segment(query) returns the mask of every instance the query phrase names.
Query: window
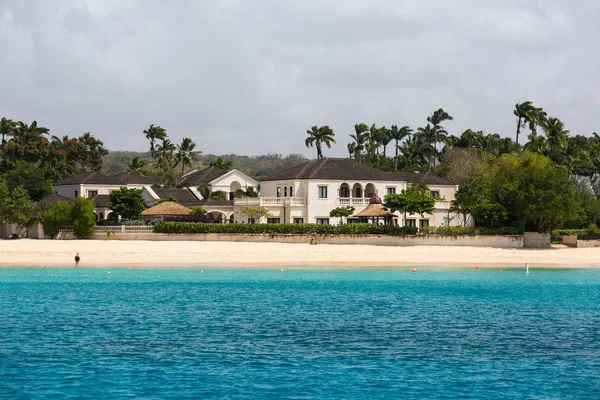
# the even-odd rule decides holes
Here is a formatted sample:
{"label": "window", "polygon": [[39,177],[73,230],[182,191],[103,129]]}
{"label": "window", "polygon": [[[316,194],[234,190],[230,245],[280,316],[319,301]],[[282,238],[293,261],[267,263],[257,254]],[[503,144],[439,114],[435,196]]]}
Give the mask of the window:
{"label": "window", "polygon": [[288,187],[284,187],[284,197],[287,197],[288,189]]}
{"label": "window", "polygon": [[281,197],[281,187],[277,187],[277,193],[276,195],[278,198]]}
{"label": "window", "polygon": [[267,221],[268,224],[279,224],[280,222],[280,218],[268,218]]}
{"label": "window", "polygon": [[78,196],[78,192],[76,189],[74,192],[74,197],[76,198]]}
{"label": "window", "polygon": [[436,199],[439,199],[440,197],[440,192],[438,191],[430,191],[430,196]]}
{"label": "window", "polygon": [[248,218],[248,224],[255,224],[255,219],[253,218]]}
{"label": "window", "polygon": [[327,186],[318,186],[319,194],[319,198],[326,198],[328,197],[327,192]]}
{"label": "window", "polygon": [[329,218],[316,218],[316,223],[319,224],[329,225]]}
{"label": "window", "polygon": [[388,195],[392,194],[396,194],[396,188],[394,187],[387,187],[387,193]]}
{"label": "window", "polygon": [[92,198],[98,195],[98,191],[88,191],[88,198]]}
{"label": "window", "polygon": [[429,226],[429,220],[425,219],[422,219],[421,221],[420,219],[419,226],[421,229]]}
{"label": "window", "polygon": [[302,218],[293,218],[293,223],[296,224],[300,224],[304,223],[304,219]]}
{"label": "window", "polygon": [[414,219],[407,219],[405,223],[405,226],[410,227],[416,227],[416,220]]}
{"label": "window", "polygon": [[293,186],[290,186],[289,189],[289,196],[292,197],[293,197]]}
{"label": "window", "polygon": [[356,187],[354,190],[354,196],[355,198],[359,198],[362,197],[362,191],[360,187]]}
{"label": "window", "polygon": [[344,186],[340,188],[340,197],[343,198],[349,198],[350,196],[350,191],[349,187]]}

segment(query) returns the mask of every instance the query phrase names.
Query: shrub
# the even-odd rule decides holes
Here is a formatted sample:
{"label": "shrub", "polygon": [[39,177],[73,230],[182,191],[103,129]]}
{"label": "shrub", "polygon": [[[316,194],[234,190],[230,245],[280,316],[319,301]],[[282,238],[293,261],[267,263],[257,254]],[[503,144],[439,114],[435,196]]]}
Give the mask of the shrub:
{"label": "shrub", "polygon": [[551,236],[551,242],[554,243],[562,243],[562,237],[565,236],[580,236],[585,235],[590,233],[589,230],[583,229],[557,229],[552,231]]}
{"label": "shrub", "polygon": [[317,224],[213,224],[189,222],[180,222],[160,221],[154,227],[154,233],[183,234],[202,234],[206,233],[227,234],[233,233],[246,234],[327,234],[335,235],[342,234],[360,235],[367,234],[392,235],[413,235],[417,233],[417,228],[411,227],[383,226],[385,225],[365,224],[331,225]]}
{"label": "shrub", "polygon": [[73,229],[74,233],[77,238],[86,238],[94,234],[94,230],[96,223],[94,209],[94,203],[90,200],[78,196],[75,199],[72,211]]}
{"label": "shrub", "polygon": [[499,227],[493,228],[481,227],[447,226],[439,226],[437,227],[428,227],[423,229],[423,233],[428,234],[433,234],[443,236],[464,236],[487,235],[519,235],[519,229],[515,227]]}
{"label": "shrub", "polygon": [[60,230],[72,223],[72,219],[71,215],[72,211],[72,207],[67,201],[58,201],[42,214],[41,221],[45,235],[51,238],[56,238]]}

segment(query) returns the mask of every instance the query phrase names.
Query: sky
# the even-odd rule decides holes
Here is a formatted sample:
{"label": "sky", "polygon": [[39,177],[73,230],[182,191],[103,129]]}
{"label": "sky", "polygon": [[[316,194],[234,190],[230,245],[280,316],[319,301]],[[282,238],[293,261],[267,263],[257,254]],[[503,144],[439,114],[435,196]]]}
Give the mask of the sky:
{"label": "sky", "polygon": [[329,125],[336,134],[337,143],[325,156],[346,156],[348,139],[356,123],[418,127],[426,124],[426,117],[441,106],[455,118],[444,125],[451,134],[458,135],[467,128],[514,137],[516,126],[513,110],[515,103],[530,100],[564,122],[571,133],[588,135],[600,129],[600,7],[595,0],[306,0],[168,0],[0,0],[0,116],[30,122],[35,119],[57,136],[93,133],[111,150],[147,151],[149,145],[142,132],[151,124],[163,126],[175,143],[189,136],[205,154],[229,154],[302,153],[314,158],[316,151],[303,146],[307,129],[314,125]]}

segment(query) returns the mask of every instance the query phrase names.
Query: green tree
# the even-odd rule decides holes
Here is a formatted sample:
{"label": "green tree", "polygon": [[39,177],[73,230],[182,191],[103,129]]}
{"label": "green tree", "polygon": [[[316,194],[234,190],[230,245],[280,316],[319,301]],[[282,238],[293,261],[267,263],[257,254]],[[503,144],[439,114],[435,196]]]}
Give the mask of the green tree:
{"label": "green tree", "polygon": [[175,156],[174,151],[176,150],[176,146],[168,139],[164,139],[161,144],[157,145],[154,153],[153,158],[154,166],[159,173],[163,176],[171,175],[173,173],[173,169],[175,162]]}
{"label": "green tree", "polygon": [[167,137],[167,133],[165,129],[160,126],[154,126],[152,123],[149,128],[143,131],[145,136],[150,142],[150,151],[152,155],[154,155],[155,149],[155,144],[157,140],[164,141]]}
{"label": "green tree", "polygon": [[121,216],[121,218],[131,220],[139,218],[142,211],[146,208],[145,205],[141,189],[122,187],[120,189],[111,191],[109,195],[109,202],[108,206],[112,211]]}
{"label": "green tree", "polygon": [[193,151],[196,145],[191,139],[186,137],[187,138],[183,138],[181,145],[177,145],[177,152],[175,155],[175,167],[177,167],[180,163],[182,168],[181,172],[182,176],[184,173],[185,167],[191,167],[193,163],[198,161],[198,154],[202,153],[199,151]]}
{"label": "green tree", "polygon": [[533,106],[531,101],[524,101],[526,102],[516,104],[513,113],[517,118],[517,128],[515,141],[518,145],[519,141],[519,137],[521,129],[525,126],[525,122],[529,119],[527,118],[532,115],[535,108]]}
{"label": "green tree", "polygon": [[227,170],[231,169],[233,165],[233,161],[226,161],[219,157],[220,158],[210,161],[210,162],[209,166],[223,169]]}
{"label": "green tree", "polygon": [[94,211],[94,203],[90,200],[80,196],[76,196],[72,209],[71,218],[73,222],[73,228],[75,236],[80,239],[87,238],[93,235],[95,231],[96,221],[96,217]]}
{"label": "green tree", "polygon": [[206,214],[207,212],[207,210],[202,207],[196,206],[194,207],[190,207],[190,212],[189,214],[193,216]]}
{"label": "green tree", "polygon": [[392,125],[390,132],[391,139],[395,141],[395,160],[394,169],[398,171],[399,153],[399,143],[403,140],[408,137],[412,134],[412,129],[408,126],[404,126],[398,129],[397,125]]}
{"label": "green tree", "polygon": [[144,170],[146,164],[145,161],[140,160],[140,156],[133,156],[128,162],[126,167],[126,171],[133,174],[143,174]]}
{"label": "green tree", "polygon": [[25,188],[31,200],[38,201],[42,199],[52,192],[52,185],[50,180],[45,177],[43,169],[34,164],[23,161],[17,161],[14,167],[4,174],[4,178],[10,191],[14,190],[16,187],[21,186]]}
{"label": "green tree", "polygon": [[343,207],[339,207],[331,210],[329,215],[333,218],[340,218],[340,225],[343,224],[343,218],[346,218],[352,216],[355,210],[355,208],[351,206],[347,206]]}
{"label": "green tree", "polygon": [[17,124],[13,121],[4,117],[0,120],[0,134],[2,135],[2,139],[1,144],[3,147],[6,143],[6,137],[10,137],[13,133],[16,128]]}
{"label": "green tree", "polygon": [[272,214],[271,214],[267,208],[263,207],[246,207],[248,208],[243,208],[240,210],[241,214],[245,215],[250,219],[257,220],[260,222],[261,218],[266,217],[271,217]]}
{"label": "green tree", "polygon": [[386,210],[393,212],[401,212],[405,214],[418,214],[422,216],[425,214],[432,214],[435,208],[435,199],[424,193],[421,190],[410,188],[402,190],[401,194],[389,194],[384,197],[383,206]]}
{"label": "green tree", "polygon": [[448,134],[441,124],[445,121],[452,121],[453,117],[441,108],[431,114],[426,120],[432,125],[433,141],[433,152],[434,156],[433,165],[430,166],[430,170],[434,170],[437,160],[437,142],[444,141]]}
{"label": "green tree", "polygon": [[361,161],[362,152],[365,150],[365,146],[367,135],[368,137],[369,127],[364,123],[359,123],[354,126],[355,133],[349,135],[353,139],[354,147],[353,145],[354,160]]}
{"label": "green tree", "polygon": [[67,201],[58,201],[42,214],[41,221],[45,235],[53,239],[57,237],[61,229],[62,229],[72,224],[72,207]]}
{"label": "green tree", "polygon": [[[30,222],[33,218],[35,205],[34,204],[29,197],[25,188],[21,186],[18,186],[14,189],[13,189],[9,196],[5,197],[3,202],[7,202],[3,207],[3,209],[5,222],[13,224],[20,228],[27,228]],[[4,192],[4,188],[0,190]]]}
{"label": "green tree", "polygon": [[324,144],[329,148],[331,148],[331,144],[336,142],[334,137],[335,135],[332,129],[328,126],[322,126],[320,127],[314,126],[309,130],[307,131],[308,137],[305,141],[306,147],[316,147],[317,151],[317,155],[318,159],[323,159],[322,146]]}
{"label": "green tree", "polygon": [[50,130],[46,127],[38,126],[37,121],[34,120],[31,124],[32,125],[29,125],[19,120],[16,124],[15,131],[20,134],[29,133],[47,134]]}

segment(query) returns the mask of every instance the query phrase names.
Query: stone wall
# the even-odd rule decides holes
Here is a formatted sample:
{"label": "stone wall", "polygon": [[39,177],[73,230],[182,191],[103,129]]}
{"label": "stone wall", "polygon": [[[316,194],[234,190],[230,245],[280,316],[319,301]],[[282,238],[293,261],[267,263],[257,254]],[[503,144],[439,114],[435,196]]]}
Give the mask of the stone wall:
{"label": "stone wall", "polygon": [[551,248],[551,237],[550,233],[526,232],[525,231],[524,238],[524,243],[523,247],[528,248]]}
{"label": "stone wall", "polygon": [[[165,241],[217,241],[240,242],[265,242],[288,243],[308,243],[315,237],[317,244],[368,245],[393,246],[461,246],[507,248],[522,248],[524,243],[523,236],[516,235],[508,236],[440,236],[408,236],[404,237],[384,235],[280,235],[258,234],[196,234],[192,235],[186,234],[118,233],[109,237],[104,233],[97,233],[91,237],[97,240],[142,240]],[[61,233],[58,239],[74,239],[71,233]]]}

